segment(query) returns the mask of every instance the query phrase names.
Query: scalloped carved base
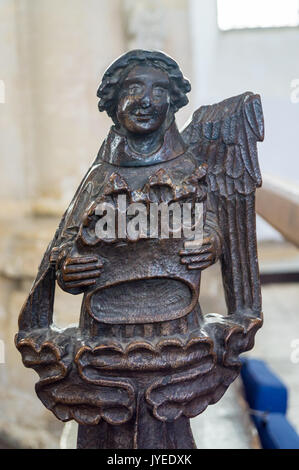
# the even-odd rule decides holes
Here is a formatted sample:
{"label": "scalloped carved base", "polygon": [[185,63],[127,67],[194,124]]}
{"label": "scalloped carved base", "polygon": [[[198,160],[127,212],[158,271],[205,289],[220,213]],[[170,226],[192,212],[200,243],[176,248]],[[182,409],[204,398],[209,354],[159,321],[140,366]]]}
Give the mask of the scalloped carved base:
{"label": "scalloped carved base", "polygon": [[124,342],[97,343],[83,337],[79,329],[67,329],[60,333],[52,329],[31,331],[28,336],[21,331],[16,339],[16,344],[22,355],[25,366],[33,368],[40,375],[40,380],[36,385],[36,392],[42,403],[62,421],[75,420],[80,424],[78,448],[191,448],[195,446],[189,424],[189,419],[203,412],[209,404],[216,403],[239,373],[241,365],[238,354],[253,347],[255,333],[262,324],[262,320],[253,317],[233,315],[226,317],[215,314],[205,315],[203,325],[188,334],[150,340],[142,338]]}

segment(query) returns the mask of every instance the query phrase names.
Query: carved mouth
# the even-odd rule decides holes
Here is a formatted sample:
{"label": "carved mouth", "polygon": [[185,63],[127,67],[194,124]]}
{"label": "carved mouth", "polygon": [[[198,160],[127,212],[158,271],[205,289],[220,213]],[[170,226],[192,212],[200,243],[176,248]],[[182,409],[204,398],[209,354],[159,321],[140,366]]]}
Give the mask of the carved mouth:
{"label": "carved mouth", "polygon": [[154,115],[151,113],[143,113],[137,112],[139,113],[135,113],[136,116],[141,117],[151,117]]}
{"label": "carved mouth", "polygon": [[139,110],[138,110],[134,112],[133,111],[133,115],[136,119],[141,120],[149,120],[155,117],[155,113],[153,112],[143,112]]}
{"label": "carved mouth", "polygon": [[135,118],[139,121],[147,121],[153,119],[153,115],[151,114],[142,114],[138,115],[135,115]]}

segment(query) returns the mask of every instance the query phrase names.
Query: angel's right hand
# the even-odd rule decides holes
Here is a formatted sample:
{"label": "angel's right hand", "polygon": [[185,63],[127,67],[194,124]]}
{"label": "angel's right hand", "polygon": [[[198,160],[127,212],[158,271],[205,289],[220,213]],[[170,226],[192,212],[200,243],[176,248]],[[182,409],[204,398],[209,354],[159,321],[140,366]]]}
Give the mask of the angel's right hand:
{"label": "angel's right hand", "polygon": [[60,268],[57,273],[57,279],[59,284],[62,289],[75,294],[80,293],[87,287],[94,285],[96,282],[98,277],[100,277],[103,264],[97,256],[85,256],[73,257],[67,256],[62,263]]}

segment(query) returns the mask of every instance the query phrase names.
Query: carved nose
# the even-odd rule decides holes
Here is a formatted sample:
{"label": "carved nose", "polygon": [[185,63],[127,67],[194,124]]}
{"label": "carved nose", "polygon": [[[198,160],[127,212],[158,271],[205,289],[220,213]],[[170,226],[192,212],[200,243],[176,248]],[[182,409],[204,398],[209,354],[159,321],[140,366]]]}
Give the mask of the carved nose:
{"label": "carved nose", "polygon": [[148,95],[146,95],[142,98],[141,103],[142,108],[146,108],[150,107],[151,103],[150,98]]}

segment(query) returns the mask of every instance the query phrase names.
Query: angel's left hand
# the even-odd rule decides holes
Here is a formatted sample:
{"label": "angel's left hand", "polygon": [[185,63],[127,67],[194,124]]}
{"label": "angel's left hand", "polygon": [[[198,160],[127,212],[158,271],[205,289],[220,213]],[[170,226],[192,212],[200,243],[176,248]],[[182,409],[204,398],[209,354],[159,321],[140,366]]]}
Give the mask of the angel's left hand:
{"label": "angel's left hand", "polygon": [[186,265],[189,270],[199,269],[201,270],[205,269],[216,262],[216,245],[215,240],[213,236],[209,236],[204,238],[202,243],[200,247],[196,248],[180,250],[179,254],[181,258],[181,263]]}

